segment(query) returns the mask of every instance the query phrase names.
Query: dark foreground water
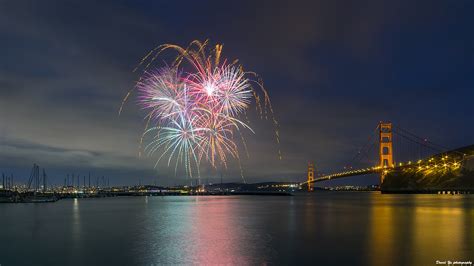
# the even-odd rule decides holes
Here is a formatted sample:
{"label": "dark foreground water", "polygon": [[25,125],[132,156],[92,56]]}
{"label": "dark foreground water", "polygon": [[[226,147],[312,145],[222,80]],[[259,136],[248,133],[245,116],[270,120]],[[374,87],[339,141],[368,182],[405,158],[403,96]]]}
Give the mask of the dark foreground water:
{"label": "dark foreground water", "polygon": [[325,192],[284,197],[240,196],[192,197],[129,197],[117,198],[65,200],[49,204],[0,204],[0,265],[148,265],[171,264],[216,264],[251,265],[271,264],[380,265],[436,265],[436,260],[474,261],[474,195],[383,195],[376,193],[340,192],[334,193]]}

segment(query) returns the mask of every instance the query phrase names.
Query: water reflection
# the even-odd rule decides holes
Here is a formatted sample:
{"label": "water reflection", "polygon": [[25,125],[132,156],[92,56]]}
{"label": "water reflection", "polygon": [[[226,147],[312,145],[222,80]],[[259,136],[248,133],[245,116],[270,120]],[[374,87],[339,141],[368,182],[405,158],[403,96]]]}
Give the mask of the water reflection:
{"label": "water reflection", "polygon": [[192,251],[188,255],[194,263],[201,265],[217,264],[220,265],[246,265],[250,263],[249,259],[253,257],[252,250],[246,248],[251,244],[246,242],[251,239],[249,231],[242,227],[242,222],[241,220],[239,206],[228,200],[216,200],[210,201],[204,198],[196,198],[196,203],[195,208],[190,209],[192,217],[191,231],[189,238],[189,243],[193,246]]}
{"label": "water reflection", "polygon": [[370,219],[371,225],[371,232],[368,244],[370,252],[369,257],[372,265],[433,265],[438,260],[469,260],[471,255],[470,234],[472,225],[466,217],[466,209],[460,206],[467,199],[463,197],[424,195],[376,195],[372,198]]}
{"label": "water reflection", "polygon": [[248,218],[241,200],[228,197],[195,197],[169,198],[150,198],[147,207],[153,214],[153,218],[144,226],[152,229],[152,234],[147,233],[143,238],[147,239],[143,245],[146,250],[142,262],[146,264],[178,264],[221,265],[252,264],[262,256],[255,256],[255,250],[251,247],[261,241],[255,228],[247,228]]}
{"label": "water reflection", "polygon": [[371,265],[382,265],[394,261],[394,248],[395,229],[396,229],[394,221],[394,209],[388,205],[377,205],[372,206],[369,219],[370,223],[370,236],[368,239],[369,250],[370,254],[369,254]]}
{"label": "water reflection", "polygon": [[83,245],[82,238],[83,236],[81,228],[81,219],[80,200],[76,198],[74,198],[72,204],[72,222],[71,220],[72,231],[71,235],[72,245],[71,247],[73,260],[78,261],[82,260],[81,259],[81,255],[78,255],[81,253],[82,249],[82,243]]}
{"label": "water reflection", "polygon": [[79,238],[81,234],[81,230],[80,225],[81,221],[79,205],[79,200],[76,198],[73,199],[72,210],[72,216],[73,222],[72,220],[73,232],[73,237],[75,238]]}
{"label": "water reflection", "polygon": [[[459,200],[451,196],[439,196],[444,197],[442,203],[450,202],[449,206],[416,206],[414,210],[415,214],[414,227],[418,229],[414,233],[414,247],[420,251],[412,263],[420,265],[428,263],[434,263],[433,258],[443,261],[448,260],[467,260],[469,259],[464,252],[466,235],[465,228],[465,214],[459,206]],[[437,254],[432,254],[431,250],[436,250]],[[422,195],[415,198],[417,199],[423,199]]]}
{"label": "water reflection", "polygon": [[471,195],[384,195],[373,193],[320,192],[287,197],[232,196],[228,197],[137,197],[94,199],[64,200],[51,204],[0,205],[0,217],[5,230],[0,230],[0,256],[4,265],[30,265],[33,257],[36,265],[94,264],[101,265],[166,265],[215,264],[250,265],[273,264],[296,265],[435,265],[436,260],[473,260],[474,233],[473,229],[474,199]]}

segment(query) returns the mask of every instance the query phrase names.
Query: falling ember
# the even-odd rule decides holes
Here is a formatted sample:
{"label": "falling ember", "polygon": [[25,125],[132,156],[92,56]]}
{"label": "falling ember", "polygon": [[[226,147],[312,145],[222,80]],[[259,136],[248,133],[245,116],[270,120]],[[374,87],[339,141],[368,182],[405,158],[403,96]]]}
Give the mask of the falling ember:
{"label": "falling ember", "polygon": [[[143,149],[149,155],[160,153],[155,166],[166,157],[168,165],[174,164],[175,172],[179,165],[183,165],[188,175],[199,174],[199,167],[202,162],[207,162],[216,169],[220,165],[227,167],[229,158],[237,159],[240,166],[240,159],[238,147],[241,141],[246,150],[246,144],[241,131],[245,130],[254,133],[250,126],[238,118],[246,116],[253,102],[260,117],[267,117],[269,110],[275,127],[275,138],[279,144],[278,123],[274,117],[268,94],[254,72],[244,72],[242,65],[238,65],[236,61],[229,63],[222,56],[222,45],[217,45],[208,53],[207,42],[194,41],[186,48],[170,44],[161,45],[155,48],[144,57],[134,71],[142,70],[143,73],[132,90],[138,90],[138,104],[147,112],[146,119],[148,120],[144,135],[153,135],[151,140]],[[152,64],[162,52],[170,49],[176,51],[178,55],[172,63],[156,70],[149,70]],[[121,110],[130,95],[131,90],[123,100]]]}

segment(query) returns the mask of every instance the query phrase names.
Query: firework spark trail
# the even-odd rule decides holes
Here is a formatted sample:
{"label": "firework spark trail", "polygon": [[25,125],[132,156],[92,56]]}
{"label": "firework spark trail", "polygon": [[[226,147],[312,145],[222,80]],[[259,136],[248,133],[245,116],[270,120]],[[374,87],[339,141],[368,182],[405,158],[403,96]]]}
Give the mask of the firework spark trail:
{"label": "firework spark trail", "polygon": [[[199,175],[199,166],[202,161],[208,161],[212,167],[216,168],[220,165],[227,168],[229,157],[237,159],[241,173],[243,179],[243,171],[238,149],[240,140],[249,158],[246,141],[241,131],[244,129],[254,133],[250,126],[238,119],[240,115],[247,117],[247,111],[254,100],[257,112],[261,118],[271,115],[275,128],[276,140],[279,146],[279,129],[268,94],[257,74],[253,72],[245,72],[235,59],[230,65],[222,55],[222,45],[216,45],[209,54],[206,53],[208,41],[201,42],[196,39],[185,48],[172,44],[166,44],[157,46],[144,56],[133,71],[135,72],[141,69],[143,73],[135,83],[134,87],[129,91],[123,100],[119,112],[121,113],[124,105],[133,91],[138,90],[138,101],[141,107],[147,112],[145,129],[140,140],[140,147],[142,147],[145,135],[155,132],[155,136],[143,149],[149,156],[160,150],[161,154],[156,162],[155,167],[166,155],[168,167],[175,159],[175,174],[179,164],[183,164],[187,174],[191,177],[194,168]],[[153,71],[149,70],[157,58],[166,50],[174,50],[178,54],[171,64]],[[281,153],[278,148],[278,155],[281,159]],[[251,85],[256,84],[257,90]],[[234,136],[237,131],[240,136]]]}

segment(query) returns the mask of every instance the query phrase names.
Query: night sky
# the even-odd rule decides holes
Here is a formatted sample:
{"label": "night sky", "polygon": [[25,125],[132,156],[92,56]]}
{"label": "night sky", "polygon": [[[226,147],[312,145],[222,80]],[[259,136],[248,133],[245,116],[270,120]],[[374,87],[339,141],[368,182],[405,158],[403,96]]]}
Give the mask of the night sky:
{"label": "night sky", "polygon": [[[250,157],[242,160],[245,177],[251,182],[272,180],[303,181],[308,160],[314,161],[321,171],[329,172],[341,169],[365,142],[380,120],[387,120],[444,146],[454,148],[474,143],[474,29],[474,0],[386,1],[99,1],[0,1],[0,172],[13,173],[19,181],[27,179],[33,162],[44,168],[55,183],[62,184],[65,174],[108,176],[113,184],[157,183],[165,185],[185,183],[184,174],[162,164],[153,169],[155,158],[138,158],[138,142],[144,126],[144,112],[137,107],[135,98],[128,102],[122,115],[117,116],[121,101],[138,76],[130,71],[148,51],[159,44],[174,43],[184,46],[195,39],[224,44],[223,56],[232,60],[238,58],[245,67],[260,74],[271,97],[276,116],[280,124],[282,160],[278,159],[271,121],[250,120],[256,135],[247,134]],[[239,169],[234,162],[227,170],[213,170],[203,164],[202,177],[214,182],[221,172],[227,181],[241,181]],[[357,177],[341,183],[376,183],[376,177]]]}

